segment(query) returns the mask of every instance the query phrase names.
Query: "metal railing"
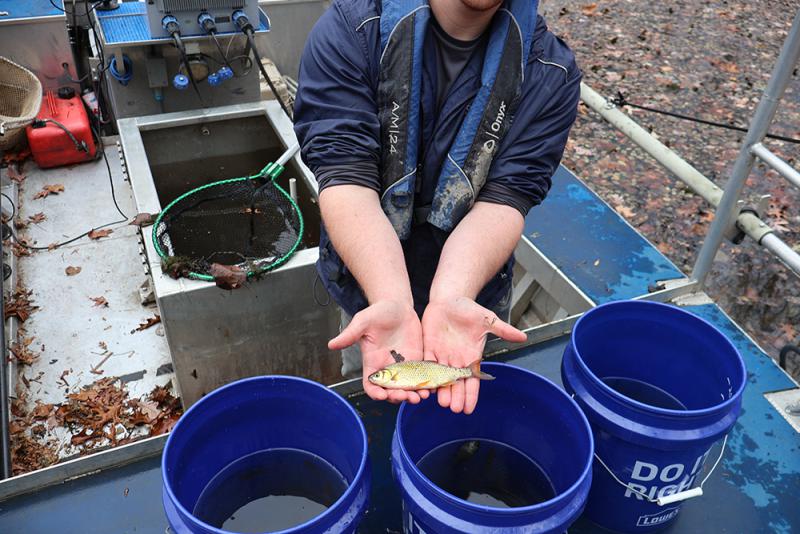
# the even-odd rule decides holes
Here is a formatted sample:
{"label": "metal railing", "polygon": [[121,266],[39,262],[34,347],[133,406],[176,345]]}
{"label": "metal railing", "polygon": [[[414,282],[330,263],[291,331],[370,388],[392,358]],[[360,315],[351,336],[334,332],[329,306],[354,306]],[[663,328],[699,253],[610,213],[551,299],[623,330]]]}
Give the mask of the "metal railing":
{"label": "metal railing", "polygon": [[758,105],[724,191],[695,168],[641,127],[613,103],[586,85],[581,84],[581,99],[589,107],[631,139],[636,144],[687,185],[690,189],[716,208],[714,220],[699,252],[691,274],[691,279],[703,285],[724,238],[744,233],[778,257],[787,267],[800,277],[800,254],[776,235],[775,230],[767,225],[754,210],[742,209],[740,199],[747,179],[757,157],[794,185],[800,187],[800,173],[762,144],[800,56],[800,10],[798,10],[774,68],[769,82]]}

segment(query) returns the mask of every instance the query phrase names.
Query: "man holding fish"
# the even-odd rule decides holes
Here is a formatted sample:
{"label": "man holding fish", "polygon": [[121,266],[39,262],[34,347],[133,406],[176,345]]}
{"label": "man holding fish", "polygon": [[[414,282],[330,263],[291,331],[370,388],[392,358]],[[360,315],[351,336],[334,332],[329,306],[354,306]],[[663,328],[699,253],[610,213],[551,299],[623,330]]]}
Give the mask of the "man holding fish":
{"label": "man holding fish", "polygon": [[488,333],[518,343],[526,336],[508,323],[514,248],[523,230],[525,214],[545,198],[576,115],[581,74],[568,47],[547,30],[534,0],[335,0],[311,32],[303,54],[295,110],[295,127],[304,160],[319,181],[322,222],[318,271],[323,284],[343,310],[342,332],[328,344],[331,350],[342,350],[344,375],[362,372],[365,392],[375,399],[418,403],[436,389],[439,404],[458,413],[472,413],[477,403],[481,375],[479,365]]}

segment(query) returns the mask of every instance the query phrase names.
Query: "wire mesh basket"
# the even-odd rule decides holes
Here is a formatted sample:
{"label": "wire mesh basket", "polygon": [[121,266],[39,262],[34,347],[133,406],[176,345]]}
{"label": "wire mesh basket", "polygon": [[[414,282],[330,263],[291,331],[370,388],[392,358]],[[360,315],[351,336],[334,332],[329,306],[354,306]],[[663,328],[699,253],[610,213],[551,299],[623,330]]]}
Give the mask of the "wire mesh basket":
{"label": "wire mesh basket", "polygon": [[23,139],[25,135],[25,127],[35,119],[39,111],[42,99],[42,87],[40,81],[32,72],[4,57],[0,56],[0,150],[9,150],[15,148]]}

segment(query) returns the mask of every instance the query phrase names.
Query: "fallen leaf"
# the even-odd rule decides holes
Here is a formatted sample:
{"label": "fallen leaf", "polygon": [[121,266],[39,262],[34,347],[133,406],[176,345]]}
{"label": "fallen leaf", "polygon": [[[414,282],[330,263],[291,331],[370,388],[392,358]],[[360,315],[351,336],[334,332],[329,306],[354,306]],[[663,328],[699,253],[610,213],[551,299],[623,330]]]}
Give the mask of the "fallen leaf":
{"label": "fallen leaf", "polygon": [[48,184],[43,187],[42,190],[36,193],[33,198],[36,199],[47,197],[51,194],[57,194],[64,191],[64,186],[61,184]]}
{"label": "fallen leaf", "polygon": [[108,307],[108,303],[105,297],[103,296],[99,296],[101,297],[93,297],[89,299],[93,301],[94,301],[94,306],[97,307]]}
{"label": "fallen leaf", "polygon": [[614,208],[617,213],[623,217],[627,219],[633,218],[636,214],[633,210],[625,206],[615,206]]}
{"label": "fallen leaf", "polygon": [[34,419],[47,419],[55,406],[52,404],[43,404],[37,401],[37,404],[31,412],[31,414]]}
{"label": "fallen leaf", "polygon": [[42,212],[40,212],[28,217],[28,220],[33,223],[39,223],[43,222],[47,218],[45,214]]}
{"label": "fallen leaf", "polygon": [[10,180],[19,184],[20,184],[24,181],[26,177],[24,173],[19,170],[17,165],[13,165],[9,164],[7,168],[7,173]]}
{"label": "fallen leaf", "polygon": [[129,224],[141,227],[153,225],[158,215],[158,214],[143,213],[138,213],[134,218]]}
{"label": "fallen leaf", "polygon": [[20,230],[27,228],[29,223],[28,221],[24,221],[17,217],[14,221],[14,225],[15,229]]}
{"label": "fallen leaf", "polygon": [[31,365],[39,359],[39,355],[34,353],[24,346],[18,343],[13,343],[8,349],[18,362],[23,365]]}
{"label": "fallen leaf", "polygon": [[586,16],[595,16],[598,5],[597,3],[590,3],[592,4],[587,4],[582,6],[581,8],[581,12]]}
{"label": "fallen leaf", "polygon": [[107,343],[103,341],[100,341],[98,344],[101,349],[106,350],[107,350]]}
{"label": "fallen leaf", "polygon": [[81,272],[81,267],[75,266],[68,266],[65,270],[65,271],[68,276],[72,276],[76,275]]}
{"label": "fallen leaf", "polygon": [[139,324],[139,326],[129,332],[132,334],[138,331],[142,331],[151,327],[161,322],[161,317],[157,314],[155,314],[154,317],[149,318],[144,322]]}
{"label": "fallen leaf", "polygon": [[32,304],[29,298],[31,294],[31,291],[18,290],[10,299],[5,300],[4,305],[4,314],[6,318],[13,316],[15,316],[23,323],[27,320],[31,313],[39,307]]}
{"label": "fallen leaf", "polygon": [[103,237],[106,237],[114,231],[110,229],[103,229],[101,230],[91,230],[88,234],[88,238],[95,240],[99,239]]}
{"label": "fallen leaf", "polygon": [[234,265],[226,265],[215,263],[211,265],[209,274],[213,277],[217,286],[223,289],[230,290],[239,288],[247,279],[247,273],[239,267]]}
{"label": "fallen leaf", "polygon": [[51,251],[55,249],[59,246],[59,243],[55,242],[54,242],[47,245],[48,250]]}

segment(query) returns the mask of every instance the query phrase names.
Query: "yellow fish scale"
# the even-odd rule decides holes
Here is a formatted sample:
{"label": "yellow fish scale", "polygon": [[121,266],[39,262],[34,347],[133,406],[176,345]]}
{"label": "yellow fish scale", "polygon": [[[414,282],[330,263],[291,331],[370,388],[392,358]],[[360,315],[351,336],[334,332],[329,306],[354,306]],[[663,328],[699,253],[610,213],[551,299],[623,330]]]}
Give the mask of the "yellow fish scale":
{"label": "yellow fish scale", "polygon": [[405,361],[390,365],[385,368],[393,374],[392,386],[398,388],[435,388],[455,381],[459,379],[472,376],[471,370],[467,368],[456,368],[429,361]]}

